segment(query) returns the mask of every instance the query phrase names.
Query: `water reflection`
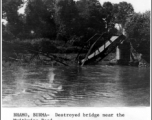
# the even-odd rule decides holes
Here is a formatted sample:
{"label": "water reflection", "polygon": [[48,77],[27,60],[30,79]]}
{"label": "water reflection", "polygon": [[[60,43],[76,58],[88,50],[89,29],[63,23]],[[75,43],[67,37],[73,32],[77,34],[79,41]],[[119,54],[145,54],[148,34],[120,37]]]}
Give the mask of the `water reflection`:
{"label": "water reflection", "polygon": [[54,72],[55,69],[53,68],[49,68],[48,79],[49,79],[49,83],[53,83],[55,75]]}
{"label": "water reflection", "polygon": [[113,66],[96,66],[74,67],[57,67],[55,68],[47,66],[43,67],[27,68],[19,67],[16,71],[12,70],[3,70],[3,86],[2,90],[3,100],[3,106],[18,106],[16,107],[23,106],[43,106],[41,107],[48,106],[82,106],[86,107],[93,106],[99,107],[106,106],[104,107],[123,106],[149,106],[150,102],[150,72],[149,68],[144,68]]}

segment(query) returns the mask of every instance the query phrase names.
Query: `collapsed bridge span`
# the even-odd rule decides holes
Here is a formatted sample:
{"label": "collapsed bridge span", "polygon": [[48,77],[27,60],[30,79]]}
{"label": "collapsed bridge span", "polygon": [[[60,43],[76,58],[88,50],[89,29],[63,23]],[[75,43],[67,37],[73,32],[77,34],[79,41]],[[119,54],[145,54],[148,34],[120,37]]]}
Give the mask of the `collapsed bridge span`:
{"label": "collapsed bridge span", "polygon": [[[119,35],[121,36],[112,36],[112,37],[108,39],[104,38],[101,36],[99,36],[97,40],[91,45],[88,51],[82,59],[79,59],[79,63],[81,66],[89,64],[96,63],[100,61],[104,58],[110,53],[111,53],[113,49],[114,49],[125,40],[125,36],[123,35]],[[78,58],[80,55],[79,53],[79,55]]]}

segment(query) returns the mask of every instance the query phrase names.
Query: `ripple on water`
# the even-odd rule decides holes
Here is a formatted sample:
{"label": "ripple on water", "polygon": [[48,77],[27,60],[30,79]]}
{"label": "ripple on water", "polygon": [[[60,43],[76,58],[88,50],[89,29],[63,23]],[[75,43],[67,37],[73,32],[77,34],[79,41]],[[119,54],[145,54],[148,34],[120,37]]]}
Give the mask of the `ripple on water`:
{"label": "ripple on water", "polygon": [[32,106],[36,107],[37,106],[41,107],[46,106],[82,106],[86,107],[97,106],[105,107],[110,106],[148,106],[150,103],[150,69],[140,69],[132,67],[108,66],[86,66],[84,67],[64,67],[52,68],[48,67],[30,68],[19,68],[15,70],[9,70],[3,71],[2,84],[3,84],[2,89],[2,94],[3,106],[11,106],[15,107],[26,106]]}

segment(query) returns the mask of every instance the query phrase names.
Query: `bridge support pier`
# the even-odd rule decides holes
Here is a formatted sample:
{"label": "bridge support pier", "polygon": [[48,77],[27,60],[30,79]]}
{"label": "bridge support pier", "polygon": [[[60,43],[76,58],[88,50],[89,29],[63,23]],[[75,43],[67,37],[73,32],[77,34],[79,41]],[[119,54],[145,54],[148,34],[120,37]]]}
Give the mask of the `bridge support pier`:
{"label": "bridge support pier", "polygon": [[121,51],[118,45],[116,48],[116,59],[118,62],[121,58]]}
{"label": "bridge support pier", "polygon": [[126,65],[128,65],[130,61],[130,46],[129,42],[125,42],[125,40],[123,43],[116,47],[116,58],[117,64]]}

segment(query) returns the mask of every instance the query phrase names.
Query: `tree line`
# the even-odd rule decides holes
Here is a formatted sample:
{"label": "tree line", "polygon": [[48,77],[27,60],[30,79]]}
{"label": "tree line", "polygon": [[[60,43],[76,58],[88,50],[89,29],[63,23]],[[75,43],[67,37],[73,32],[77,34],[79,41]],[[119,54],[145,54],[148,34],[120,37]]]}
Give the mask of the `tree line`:
{"label": "tree line", "polygon": [[[42,38],[46,38],[50,40],[61,40],[65,42],[74,41],[74,45],[82,45],[82,43],[86,41],[96,33],[100,34],[104,33],[108,33],[109,36],[122,34],[124,29],[127,37],[127,40],[131,42],[135,49],[139,52],[150,56],[150,11],[143,13],[135,13],[133,6],[129,3],[125,2],[121,2],[116,4],[110,2],[106,2],[102,4],[97,0],[81,0],[77,1],[71,0],[28,0],[24,1],[20,0],[2,0],[2,18],[6,20],[7,24],[2,26],[2,36],[3,40],[8,41],[12,41],[15,39],[19,39],[23,41],[25,39]],[[26,2],[25,14],[19,14],[18,10]],[[119,28],[119,30],[115,28],[116,24]]]}

